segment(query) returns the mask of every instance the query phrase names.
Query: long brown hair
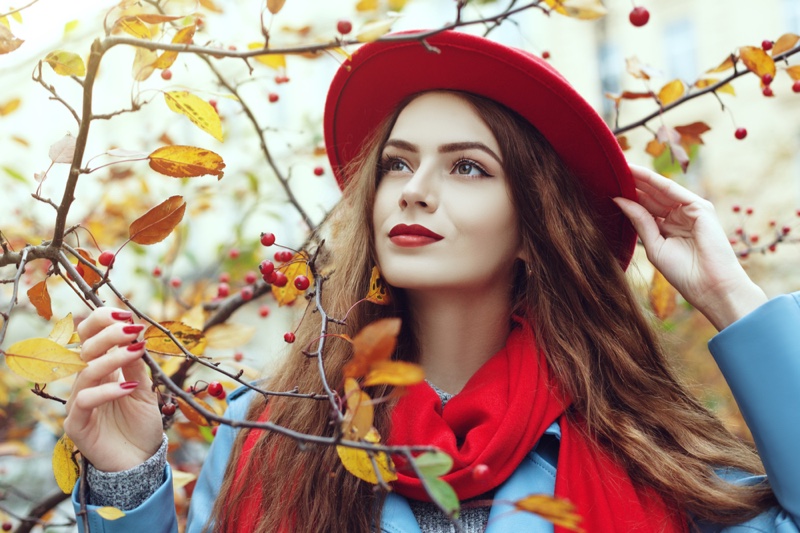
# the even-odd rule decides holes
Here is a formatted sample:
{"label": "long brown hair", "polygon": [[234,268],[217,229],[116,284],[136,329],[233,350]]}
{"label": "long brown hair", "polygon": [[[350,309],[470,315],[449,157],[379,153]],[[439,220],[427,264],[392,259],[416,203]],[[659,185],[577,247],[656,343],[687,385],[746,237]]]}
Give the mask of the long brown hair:
{"label": "long brown hair", "polygon": [[[574,399],[569,414],[582,419],[589,436],[612,453],[638,485],[654,489],[670,504],[696,518],[726,525],[742,522],[776,503],[768,483],[743,488],[719,481],[714,470],[729,467],[753,473],[764,473],[756,451],[736,439],[681,383],[627,283],[622,268],[607,245],[576,180],[543,137],[530,123],[497,103],[475,95],[455,93],[467,100],[490,128],[501,147],[504,168],[518,216],[527,267],[516,270],[514,312],[528,318],[563,389]],[[259,479],[262,491],[259,533],[277,531],[290,520],[294,531],[332,531],[369,532],[378,525],[384,494],[344,471],[333,446],[301,448],[292,439],[264,431],[249,457],[244,476]],[[377,130],[348,174],[351,178],[335,215],[332,264],[335,271],[324,288],[324,307],[331,316],[339,317],[366,292],[372,265],[376,264],[373,242],[372,208],[378,175],[380,152],[405,102]],[[297,334],[296,348],[270,380],[269,389],[317,392],[323,389],[315,362],[299,351],[319,336],[319,316],[308,311]],[[318,435],[332,435],[330,408],[327,402],[275,397],[269,400],[271,421],[295,430]],[[252,489],[245,483],[232,483],[247,430],[239,432],[212,517],[220,531],[236,519],[236,503]],[[366,324],[384,316],[404,316],[402,293],[396,294],[394,306],[357,305],[340,331],[352,336]],[[331,338],[324,357],[327,380],[335,388],[343,384],[342,368],[351,355],[349,344]],[[410,328],[403,328],[396,357],[414,361],[416,352]],[[391,403],[375,405],[375,426],[384,437],[390,431]],[[264,397],[253,400],[247,417],[257,419],[267,405]],[[374,398],[387,391],[371,391]]]}

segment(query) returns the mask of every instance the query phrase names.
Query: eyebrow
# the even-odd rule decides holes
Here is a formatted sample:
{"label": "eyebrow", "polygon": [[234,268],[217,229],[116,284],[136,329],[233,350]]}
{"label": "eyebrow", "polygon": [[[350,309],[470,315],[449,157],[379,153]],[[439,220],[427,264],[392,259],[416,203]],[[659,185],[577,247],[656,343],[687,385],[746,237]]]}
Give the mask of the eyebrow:
{"label": "eyebrow", "polygon": [[[478,142],[456,142],[444,144],[439,146],[437,151],[442,154],[472,149],[476,149],[484,152],[496,160],[498,164],[503,165],[499,156],[485,144]],[[384,146],[392,146],[402,150],[418,153],[419,149],[418,146],[406,141],[398,139],[388,139]]]}

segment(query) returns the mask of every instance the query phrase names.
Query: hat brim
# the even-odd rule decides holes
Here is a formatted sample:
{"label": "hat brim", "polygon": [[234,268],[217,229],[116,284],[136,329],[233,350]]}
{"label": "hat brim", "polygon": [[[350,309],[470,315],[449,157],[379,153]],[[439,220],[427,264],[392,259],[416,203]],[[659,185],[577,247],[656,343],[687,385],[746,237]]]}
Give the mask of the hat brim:
{"label": "hat brim", "polygon": [[536,127],[548,140],[562,160],[583,185],[608,243],[624,268],[629,264],[636,241],[636,234],[631,224],[611,199],[618,196],[636,200],[635,188],[629,168],[616,138],[599,115],[556,70],[543,60],[531,54],[482,38],[455,31],[446,31],[426,38],[426,42],[439,51],[432,51],[417,40],[374,42],[361,47],[340,67],[331,84],[325,108],[324,129],[327,154],[341,186],[348,178],[343,171],[378,125],[393,112],[398,103],[415,94],[433,90],[466,91],[499,102],[518,113]]}

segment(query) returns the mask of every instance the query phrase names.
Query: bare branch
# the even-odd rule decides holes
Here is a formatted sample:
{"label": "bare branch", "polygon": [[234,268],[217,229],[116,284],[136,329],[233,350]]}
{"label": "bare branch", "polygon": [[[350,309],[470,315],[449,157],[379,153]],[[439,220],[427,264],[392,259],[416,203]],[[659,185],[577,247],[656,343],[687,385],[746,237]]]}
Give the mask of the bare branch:
{"label": "bare branch", "polygon": [[21,254],[13,284],[12,294],[7,311],[3,312],[0,312],[0,316],[3,321],[2,328],[0,328],[0,344],[3,344],[10,320],[10,315],[17,302],[19,285],[21,277],[25,270],[25,267],[28,261],[29,248],[25,248]]}
{"label": "bare branch", "polygon": [[0,14],[0,18],[12,15],[21,11],[33,5],[39,1],[40,0],[32,0],[32,1],[25,5],[21,7],[12,10],[5,13]]}

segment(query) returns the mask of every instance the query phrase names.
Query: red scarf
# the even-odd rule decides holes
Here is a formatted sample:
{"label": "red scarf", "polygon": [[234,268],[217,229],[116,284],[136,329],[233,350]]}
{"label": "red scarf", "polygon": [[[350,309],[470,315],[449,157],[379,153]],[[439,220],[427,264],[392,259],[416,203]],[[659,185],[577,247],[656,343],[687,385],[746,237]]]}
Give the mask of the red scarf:
{"label": "red scarf", "polygon": [[[581,527],[588,532],[662,531],[666,533],[688,531],[687,518],[682,512],[669,508],[660,496],[651,490],[636,489],[626,472],[612,457],[585,436],[575,423],[568,420],[564,413],[570,402],[559,392],[542,353],[538,351],[529,327],[524,324],[512,330],[505,346],[475,373],[461,392],[452,398],[443,410],[439,396],[425,383],[410,387],[392,411],[392,432],[387,442],[394,445],[434,445],[454,458],[454,469],[442,478],[452,485],[461,500],[477,496],[497,487],[509,477],[554,421],[559,420],[561,434],[555,489],[556,496],[570,500],[582,517]],[[250,495],[238,504],[237,524],[229,525],[227,531],[249,532],[255,529],[260,506],[261,485],[250,478]],[[392,486],[397,493],[410,498],[431,501],[412,473],[401,471]],[[237,467],[237,481],[242,482],[246,461],[261,432],[251,431],[246,440]],[[480,464],[488,466],[488,475],[474,479],[473,468]],[[555,533],[566,533],[566,529],[556,526]],[[269,414],[265,411],[259,420],[266,420]]]}

